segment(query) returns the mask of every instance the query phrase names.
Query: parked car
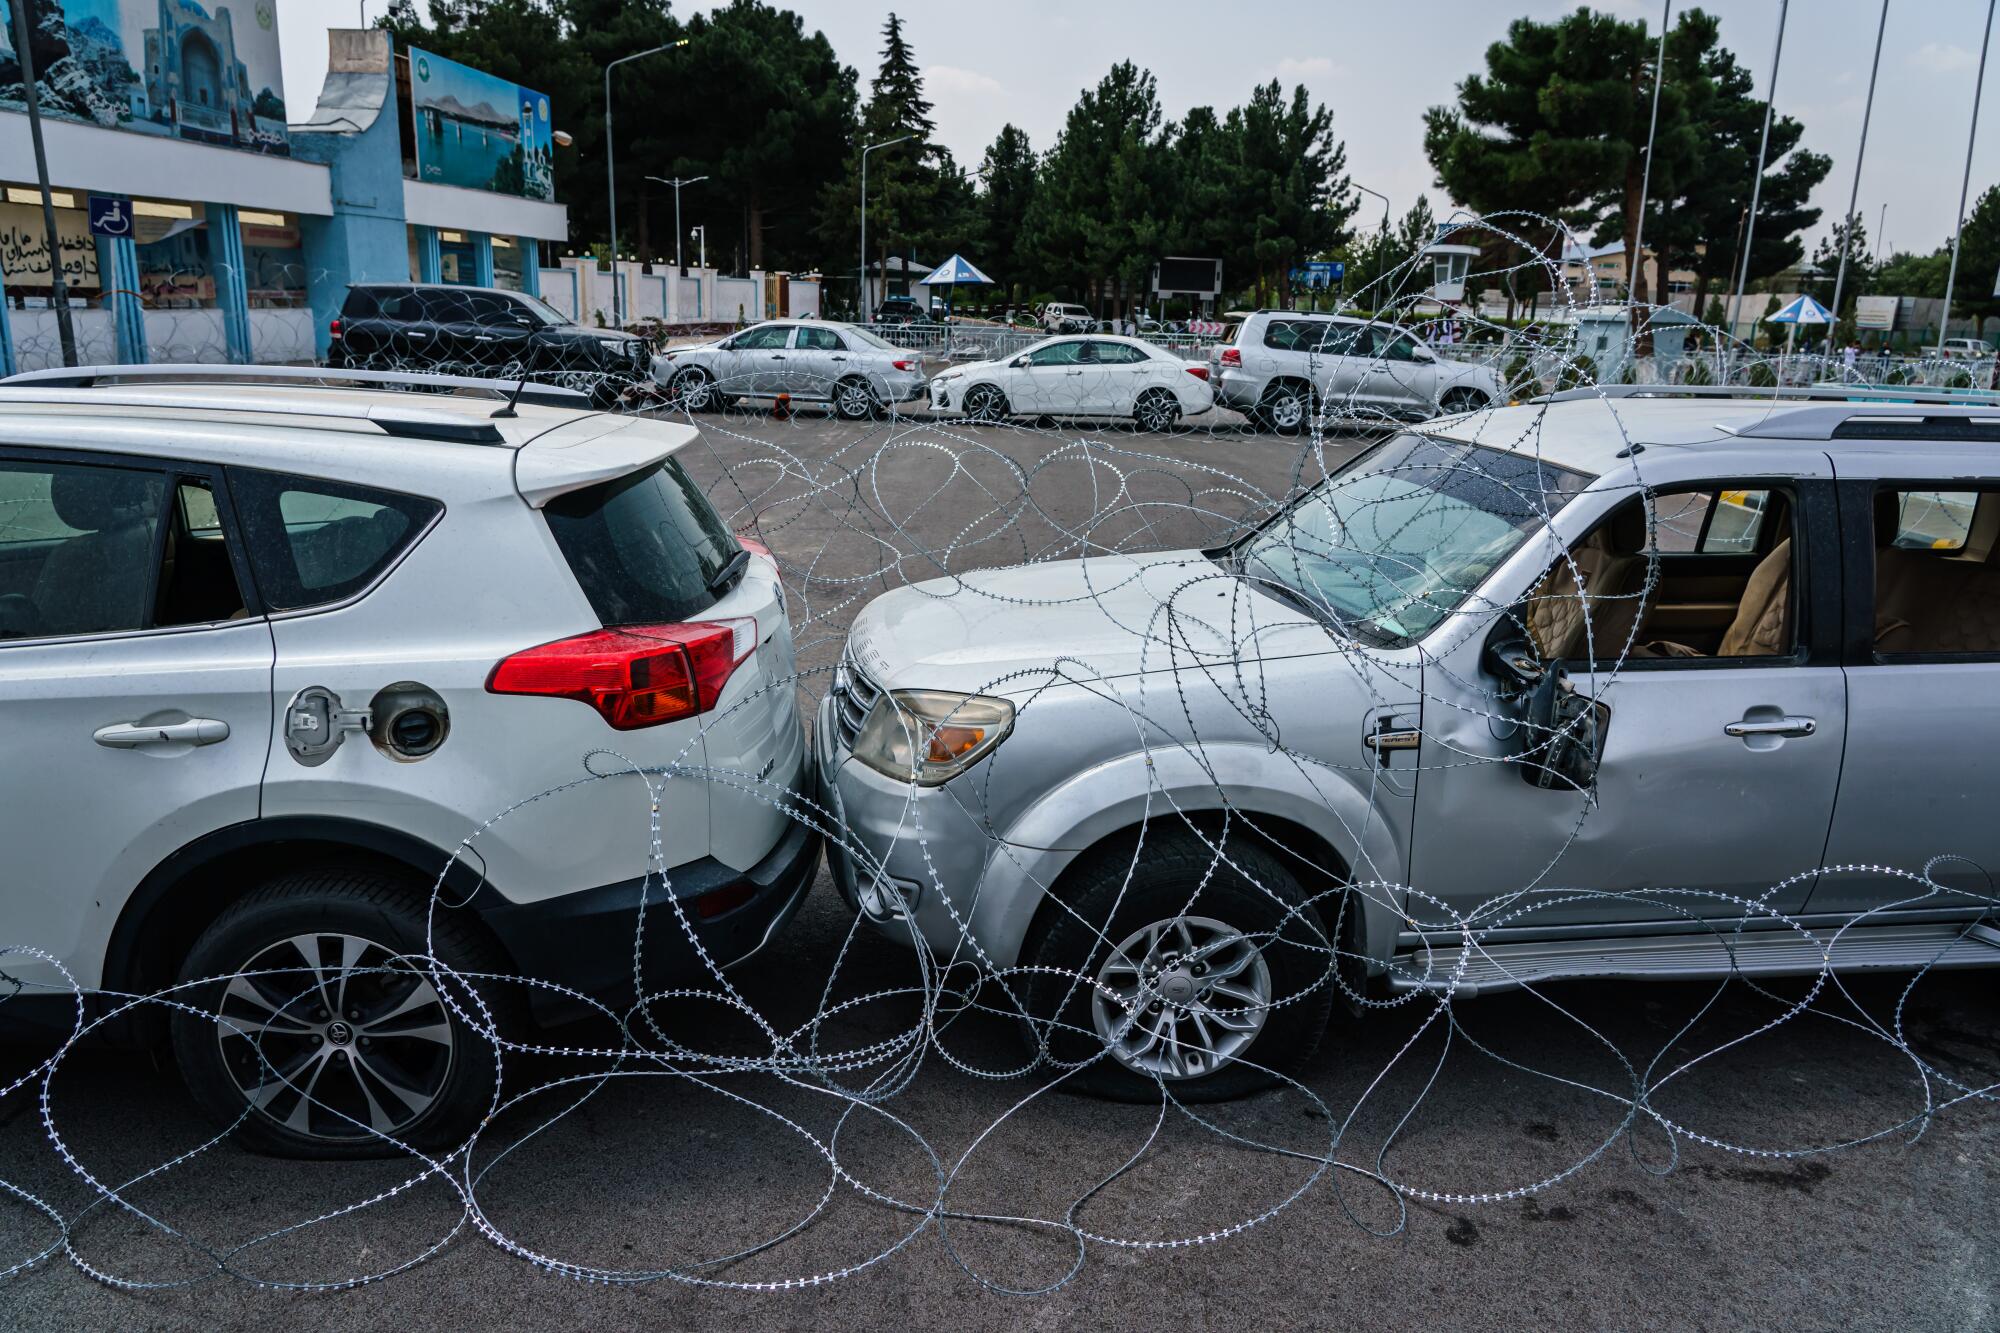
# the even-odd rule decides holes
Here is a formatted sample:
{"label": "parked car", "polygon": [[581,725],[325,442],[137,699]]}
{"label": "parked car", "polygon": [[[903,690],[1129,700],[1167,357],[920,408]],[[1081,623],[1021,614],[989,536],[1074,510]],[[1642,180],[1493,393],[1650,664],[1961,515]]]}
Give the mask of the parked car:
{"label": "parked car", "polygon": [[917,322],[933,322],[931,314],[914,298],[907,296],[888,296],[876,305],[872,313],[872,321],[879,324],[899,324]]}
{"label": "parked car", "polygon": [[1039,322],[1044,329],[1053,333],[1078,333],[1092,331],[1096,326],[1096,319],[1086,307],[1073,304],[1051,302],[1044,305],[1039,312]]}
{"label": "parked car", "polygon": [[340,316],[331,322],[327,363],[333,367],[467,375],[525,376],[537,382],[580,387],[601,407],[613,405],[648,373],[651,349],[647,339],[617,330],[586,328],[537,298],[517,291],[438,284],[386,283],[350,285]]}
{"label": "parked car", "polygon": [[1984,359],[1995,356],[1994,347],[1982,339],[1963,337],[1946,339],[1938,346],[1938,355],[1947,359]]}
{"label": "parked car", "polygon": [[1138,339],[1106,336],[1064,337],[1045,339],[1007,358],[974,362],[941,371],[930,380],[930,403],[933,413],[962,415],[987,422],[1018,415],[1131,417],[1145,429],[1168,430],[1184,416],[1206,412],[1214,403],[1206,364],[1190,363]]}
{"label": "parked car", "polygon": [[740,398],[770,400],[786,394],[792,402],[829,403],[844,420],[864,419],[890,406],[924,396],[925,382],[921,360],[861,326],[813,320],[770,320],[711,343],[666,351],[655,358],[651,375],[680,404],[694,411],[712,410]]}
{"label": "parked car", "polygon": [[1416,419],[1473,410],[1507,401],[1500,378],[1491,367],[1444,360],[1405,328],[1334,315],[1258,310],[1231,323],[1209,354],[1217,401],[1283,434],[1306,430],[1321,408]]}
{"label": "parked car", "polygon": [[[86,991],[145,995],[199,981],[139,1018],[169,1023],[181,1070],[203,1108],[261,1150],[323,1158],[393,1151],[381,1134],[429,1149],[461,1142],[490,1108],[495,1050],[441,995],[448,983],[411,957],[431,953],[453,971],[525,976],[574,988],[621,1011],[633,1002],[637,907],[646,900],[643,984],[649,990],[708,976],[666,899],[678,900],[713,961],[732,965],[754,954],[793,914],[817,873],[818,839],[757,795],[753,778],[791,785],[808,771],[785,601],[769,554],[733,535],[675,459],[698,435],[684,424],[590,412],[579,395],[531,391],[508,413],[489,384],[402,377],[427,395],[327,385],[321,369],[166,367],[21,375],[0,385],[0,483],[9,520],[0,539],[0,724],[10,738],[0,813],[12,884],[0,901],[0,942],[48,951]],[[31,989],[6,1002],[10,1024],[43,1002],[66,1028],[76,1007],[56,969],[12,956],[6,969]],[[745,774],[742,784],[621,776],[579,783],[603,750],[635,765],[702,764]],[[558,992],[495,980],[477,988],[499,1017],[561,1017]],[[650,786],[658,788],[658,840],[648,835]]]}
{"label": "parked car", "polygon": [[[1568,976],[1705,977],[1815,973],[1824,965],[1907,969],[2000,964],[1992,869],[2000,863],[1992,746],[2000,725],[2000,428],[1940,396],[1778,401],[1646,387],[1442,420],[1387,439],[1241,539],[1216,550],[1114,555],[960,574],[882,595],[857,616],[815,732],[821,783],[861,851],[829,854],[836,884],[856,911],[894,938],[1002,971],[1057,1060],[1092,1063],[1079,1076],[1112,1096],[1224,1097],[1296,1071],[1314,1048],[1341,985],[1474,995]],[[1935,877],[1928,886],[1854,867],[1897,867]]]}

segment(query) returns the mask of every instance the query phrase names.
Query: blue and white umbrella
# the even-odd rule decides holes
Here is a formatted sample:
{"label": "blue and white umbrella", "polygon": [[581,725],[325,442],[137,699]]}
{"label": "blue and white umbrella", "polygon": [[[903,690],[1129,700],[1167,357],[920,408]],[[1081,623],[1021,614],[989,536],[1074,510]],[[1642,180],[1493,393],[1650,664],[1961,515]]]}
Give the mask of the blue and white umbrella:
{"label": "blue and white umbrella", "polygon": [[1833,313],[1809,295],[1802,294],[1787,304],[1779,311],[1767,317],[1766,321],[1796,326],[1801,325],[1828,325],[1836,322]]}
{"label": "blue and white umbrella", "polygon": [[920,282],[926,286],[970,284],[990,284],[994,281],[957,253],[953,255]]}

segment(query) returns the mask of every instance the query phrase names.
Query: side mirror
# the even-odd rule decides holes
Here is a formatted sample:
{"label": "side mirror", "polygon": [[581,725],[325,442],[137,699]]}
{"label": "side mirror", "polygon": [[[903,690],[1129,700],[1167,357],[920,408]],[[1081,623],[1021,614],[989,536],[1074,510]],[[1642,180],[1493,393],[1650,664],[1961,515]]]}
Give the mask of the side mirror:
{"label": "side mirror", "polygon": [[1014,358],[1009,364],[1011,368],[1025,368],[1030,364],[1027,355],[1021,355]]}
{"label": "side mirror", "polygon": [[1517,736],[1516,758],[1523,779],[1534,787],[1589,791],[1594,785],[1602,755],[1611,712],[1608,706],[1579,692],[1561,662],[1544,660],[1527,637],[1508,632],[1489,639],[1485,650],[1486,666],[1500,679],[1500,698],[1515,705]]}

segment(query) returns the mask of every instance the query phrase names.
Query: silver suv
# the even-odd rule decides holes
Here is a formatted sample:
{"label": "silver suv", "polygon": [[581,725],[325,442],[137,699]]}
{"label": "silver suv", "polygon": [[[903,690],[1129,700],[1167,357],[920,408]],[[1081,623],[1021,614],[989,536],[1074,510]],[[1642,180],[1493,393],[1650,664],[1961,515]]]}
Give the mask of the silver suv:
{"label": "silver suv", "polygon": [[[10,1024],[39,1004],[64,1029],[77,1019],[70,978],[100,1014],[125,995],[177,991],[129,1015],[149,1029],[171,1014],[172,1041],[197,1100],[258,1148],[331,1157],[460,1143],[492,1104],[495,1048],[463,1022],[468,1000],[410,957],[431,952],[450,969],[556,982],[620,1011],[632,1001],[640,898],[652,903],[640,983],[649,991],[707,974],[679,915],[720,965],[752,955],[794,912],[817,872],[818,840],[756,793],[759,781],[791,785],[804,776],[808,751],[789,685],[794,655],[776,565],[730,532],[674,459],[697,435],[689,426],[587,411],[579,394],[537,389],[509,404],[489,382],[311,370],[162,367],[41,373],[0,384],[0,733],[0,833],[10,876],[0,900],[0,945],[39,949],[51,962],[8,957]],[[561,992],[496,980],[478,988],[498,1017],[563,1017]],[[650,857],[648,780],[598,772],[677,763],[745,776],[734,783],[658,776],[661,860]]]}
{"label": "silver suv", "polygon": [[714,342],[666,351],[655,358],[653,375],[679,405],[696,412],[725,406],[739,398],[829,403],[843,420],[863,420],[888,407],[923,396],[927,384],[918,352],[897,346],[859,326],[814,320],[766,321]]}
{"label": "silver suv", "polygon": [[1489,991],[1571,976],[1680,977],[1762,974],[2000,963],[1993,874],[2000,864],[1993,749],[2000,725],[2000,439],[1991,407],[1595,390],[1396,433],[1229,547],[991,569],[888,593],[859,615],[815,735],[821,779],[852,840],[829,856],[838,886],[860,913],[895,937],[988,969],[1022,1005],[1035,1041],[1110,1095],[1232,1095],[1300,1067],[1340,992]]}
{"label": "silver suv", "polygon": [[1209,354],[1217,404],[1244,413],[1276,432],[1291,434],[1307,429],[1317,412],[1422,420],[1504,403],[1505,391],[1499,375],[1490,367],[1445,360],[1411,332],[1396,326],[1333,315],[1259,310],[1228,326]]}

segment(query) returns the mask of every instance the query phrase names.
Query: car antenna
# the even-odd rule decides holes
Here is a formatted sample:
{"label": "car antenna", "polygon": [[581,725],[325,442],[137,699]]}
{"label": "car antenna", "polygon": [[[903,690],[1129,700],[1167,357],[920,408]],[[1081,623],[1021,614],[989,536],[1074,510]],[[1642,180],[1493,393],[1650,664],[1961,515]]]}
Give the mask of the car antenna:
{"label": "car antenna", "polygon": [[501,408],[490,414],[490,419],[511,419],[517,417],[516,404],[524,391],[529,373],[524,369],[521,377]]}

